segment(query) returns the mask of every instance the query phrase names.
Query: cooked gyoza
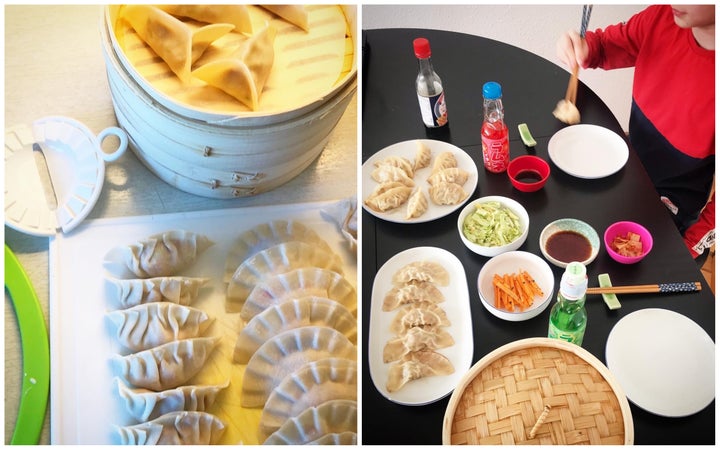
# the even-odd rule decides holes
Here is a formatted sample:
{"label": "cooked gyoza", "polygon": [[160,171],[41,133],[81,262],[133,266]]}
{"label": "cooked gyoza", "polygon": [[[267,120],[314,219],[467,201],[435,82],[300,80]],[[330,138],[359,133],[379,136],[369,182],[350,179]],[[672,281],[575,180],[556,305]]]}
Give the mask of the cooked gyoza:
{"label": "cooked gyoza", "polygon": [[233,355],[233,361],[242,364],[246,364],[261,345],[271,338],[285,331],[304,326],[326,326],[334,329],[345,335],[351,342],[356,343],[357,337],[357,320],[347,308],[336,301],[320,297],[303,297],[272,306],[252,318],[239,332]]}
{"label": "cooked gyoza", "polygon": [[126,246],[117,247],[111,250],[106,257],[106,264],[111,266],[117,263],[122,264],[136,276],[142,278],[172,276],[177,274],[195,261],[201,254],[214,243],[204,235],[184,230],[172,230],[153,235],[147,238]]}
{"label": "cooked gyoza", "polygon": [[414,174],[414,170],[413,165],[410,161],[403,157],[399,156],[390,156],[379,161],[374,164],[377,169],[383,166],[388,166],[400,168],[408,177],[413,178]]}
{"label": "cooked gyoza", "polygon": [[240,308],[254,287],[259,283],[275,275],[306,267],[312,267],[326,269],[341,274],[343,273],[342,260],[335,254],[318,247],[298,241],[294,241],[279,244],[259,252],[244,261],[236,270],[228,284],[226,302],[238,304],[229,308],[236,310]]}
{"label": "cooked gyoza", "polygon": [[414,187],[415,185],[412,176],[408,175],[402,168],[392,165],[387,164],[385,165],[381,165],[375,168],[371,173],[372,179],[379,183],[399,182],[409,187]]}
{"label": "cooked gyoza", "polygon": [[394,284],[399,285],[415,282],[420,282],[425,281],[434,283],[441,286],[447,286],[449,283],[449,274],[445,268],[440,264],[432,261],[415,261],[404,266],[394,274],[392,280]]}
{"label": "cooked gyoza", "polygon": [[215,60],[204,64],[191,72],[193,76],[225,92],[238,100],[254,111],[259,109],[260,96],[272,69],[274,61],[274,53],[273,44],[277,33],[273,26],[268,25],[245,42],[241,43],[240,47],[232,56]]}
{"label": "cooked gyoza", "polygon": [[448,168],[457,167],[457,161],[453,153],[449,151],[444,151],[437,155],[432,165],[431,175]]}
{"label": "cooked gyoza", "polygon": [[440,353],[430,350],[420,350],[420,351],[408,353],[398,362],[393,364],[390,368],[386,387],[389,392],[393,392],[397,391],[410,381],[432,376],[453,374],[455,370],[449,359]]}
{"label": "cooked gyoza", "polygon": [[432,185],[429,189],[430,198],[436,205],[454,205],[459,203],[466,199],[469,195],[460,184],[443,181],[440,181],[436,184]]}
{"label": "cooked gyoza", "polygon": [[136,353],[125,356],[116,356],[111,359],[115,374],[119,376],[129,384],[137,387],[160,391],[178,387],[198,373],[203,367],[210,354],[219,340],[214,337],[201,337],[175,341]]}
{"label": "cooked gyoza", "polygon": [[212,23],[228,23],[234,25],[234,31],[248,34],[252,34],[252,24],[248,5],[226,5],[222,4],[214,5],[169,4],[157,4],[158,8],[176,17],[187,17],[201,22]]}
{"label": "cooked gyoza", "polygon": [[437,171],[427,178],[427,182],[432,186],[438,185],[442,182],[451,183],[455,183],[461,186],[467,182],[469,176],[468,172],[457,167],[452,167]]}
{"label": "cooked gyoza", "polygon": [[442,329],[436,328],[412,327],[397,337],[387,342],[383,350],[383,361],[387,363],[398,360],[409,353],[427,349],[432,350],[448,347],[454,345],[454,339],[448,332]]}
{"label": "cooked gyoza", "polygon": [[247,365],[243,378],[241,404],[245,407],[259,407],[264,405],[274,388],[287,376],[309,362],[332,357],[357,360],[357,348],[341,333],[331,328],[314,326],[308,326],[294,329],[284,332],[272,338],[263,344],[253,355]]}
{"label": "cooked gyoza", "polygon": [[427,281],[420,281],[393,287],[386,295],[383,301],[382,311],[391,311],[401,306],[409,304],[416,304],[425,302],[432,303],[440,303],[446,300],[441,291],[432,283]]}
{"label": "cooked gyoza", "polygon": [[332,400],[317,406],[309,407],[299,415],[288,420],[263,443],[266,445],[304,445],[332,434],[338,434],[357,431],[357,402],[349,400]]}
{"label": "cooked gyoza", "polygon": [[271,393],[263,409],[259,429],[259,441],[263,441],[289,419],[297,416],[308,408],[320,405],[328,401],[339,399],[357,401],[357,362],[353,360],[334,358],[329,358],[308,363],[286,377]]}
{"label": "cooked gyoza", "polygon": [[380,185],[364,202],[371,209],[378,212],[385,212],[399,207],[406,203],[412,192],[412,187],[407,186],[400,182],[391,182]]}
{"label": "cooked gyoza", "polygon": [[178,411],[207,411],[214,403],[219,393],[229,386],[227,382],[220,385],[188,385],[157,392],[142,388],[131,388],[116,377],[118,393],[124,404],[128,414],[138,421],[143,422],[154,419],[168,413]]}
{"label": "cooked gyoza", "polygon": [[433,329],[444,326],[449,326],[450,323],[442,308],[434,304],[427,305],[436,309],[417,307],[413,305],[404,308],[399,311],[393,319],[390,326],[390,330],[397,335],[401,335],[411,328],[415,327]]}
{"label": "cooked gyoza", "polygon": [[171,412],[151,421],[135,425],[117,427],[121,445],[205,445],[218,443],[225,429],[225,425],[215,416],[206,412],[192,411]]}
{"label": "cooked gyoza", "polygon": [[144,42],[158,54],[183,83],[190,83],[191,64],[197,60],[211,43],[233,30],[234,25],[226,23],[221,24],[216,23],[194,30],[182,21],[154,6],[130,4],[122,6],[121,17],[129,23]]}
{"label": "cooked gyoza", "polygon": [[419,186],[414,193],[410,197],[408,201],[406,213],[405,218],[409,220],[410,219],[420,217],[426,211],[428,207],[428,203],[427,199],[422,190]]}
{"label": "cooked gyoza", "polygon": [[429,147],[422,141],[418,140],[416,152],[414,160],[414,164],[413,168],[416,171],[429,166],[432,158],[432,153]]}
{"label": "cooked gyoza", "polygon": [[182,305],[189,305],[197,299],[200,289],[208,283],[209,278],[201,277],[157,277],[145,279],[119,279],[107,278],[109,289],[109,298],[116,308],[124,309],[146,303],[163,302],[170,302]]}

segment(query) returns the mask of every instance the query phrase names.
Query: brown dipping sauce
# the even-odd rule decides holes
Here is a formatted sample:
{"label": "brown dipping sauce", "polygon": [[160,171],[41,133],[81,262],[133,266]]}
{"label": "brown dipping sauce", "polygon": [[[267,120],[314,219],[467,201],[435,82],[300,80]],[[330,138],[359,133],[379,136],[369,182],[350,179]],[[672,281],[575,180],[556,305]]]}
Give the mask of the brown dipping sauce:
{"label": "brown dipping sauce", "polygon": [[520,182],[530,184],[538,182],[542,180],[542,175],[537,171],[529,169],[519,171],[515,177],[516,180]]}
{"label": "brown dipping sauce", "polygon": [[568,230],[553,233],[546,241],[546,250],[548,254],[557,260],[568,263],[575,261],[581,262],[591,257],[592,249],[590,241],[583,235],[577,232]]}

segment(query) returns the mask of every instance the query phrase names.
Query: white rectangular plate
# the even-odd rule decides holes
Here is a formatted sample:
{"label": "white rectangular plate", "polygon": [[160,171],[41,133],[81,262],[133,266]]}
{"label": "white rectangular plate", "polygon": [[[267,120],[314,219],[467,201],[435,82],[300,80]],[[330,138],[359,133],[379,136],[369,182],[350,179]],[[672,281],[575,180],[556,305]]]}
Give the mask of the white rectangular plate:
{"label": "white rectangular plate", "polygon": [[350,249],[334,222],[324,218],[321,211],[333,203],[310,203],[207,211],[159,215],[89,220],[67,236],[60,234],[51,240],[50,247],[51,431],[51,444],[118,444],[115,426],[134,423],[124,410],[117,393],[109,361],[111,355],[119,353],[120,348],[110,333],[114,331],[103,316],[113,306],[106,297],[104,255],[115,246],[133,243],[150,235],[172,229],[182,229],[204,234],[214,242],[183,275],[208,277],[212,280],[201,290],[198,300],[192,305],[205,311],[216,320],[205,335],[222,337],[205,368],[189,382],[204,384],[231,382],[229,387],[222,392],[210,412],[221,418],[227,425],[221,444],[255,444],[261,409],[240,408],[241,381],[245,366],[232,363],[232,353],[240,324],[239,313],[225,313],[225,285],[222,280],[227,252],[230,246],[240,233],[259,224],[275,220],[297,220],[316,231],[344,260],[345,278],[357,287],[356,256]]}

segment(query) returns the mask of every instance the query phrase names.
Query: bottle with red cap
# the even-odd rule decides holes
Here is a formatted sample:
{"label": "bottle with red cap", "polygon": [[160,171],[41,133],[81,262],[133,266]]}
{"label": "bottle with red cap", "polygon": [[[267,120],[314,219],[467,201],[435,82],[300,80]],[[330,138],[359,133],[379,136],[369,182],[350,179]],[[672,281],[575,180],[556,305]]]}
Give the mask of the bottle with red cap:
{"label": "bottle with red cap", "polygon": [[434,70],[431,60],[431,51],[429,41],[425,38],[418,38],[413,41],[414,51],[419,63],[419,71],[416,80],[416,88],[422,119],[426,127],[431,128],[441,127],[447,124],[448,118],[444,92],[441,79]]}

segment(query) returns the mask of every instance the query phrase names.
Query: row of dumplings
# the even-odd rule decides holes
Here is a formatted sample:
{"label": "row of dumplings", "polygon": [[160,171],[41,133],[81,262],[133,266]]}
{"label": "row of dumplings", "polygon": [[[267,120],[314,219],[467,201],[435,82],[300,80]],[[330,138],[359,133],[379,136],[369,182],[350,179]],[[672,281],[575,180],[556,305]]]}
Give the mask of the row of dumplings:
{"label": "row of dumplings", "polygon": [[[117,393],[128,414],[136,421],[135,425],[117,426],[119,443],[136,445],[189,444],[209,444],[218,442],[226,426],[219,418],[207,412],[228,382],[209,385],[186,385],[188,381],[201,371],[217,343],[218,338],[204,336],[213,321],[204,311],[190,306],[197,298],[200,290],[207,282],[207,278],[184,277],[174,275],[192,264],[200,254],[213,243],[203,235],[181,230],[171,230],[110,251],[106,258],[106,266],[120,278],[108,278],[109,298],[115,309],[106,314],[113,328],[115,341],[123,348],[122,354],[111,357]],[[122,267],[126,272],[117,272],[118,267]],[[124,274],[135,278],[122,278]]]}
{"label": "row of dumplings", "polygon": [[[141,5],[131,4],[122,6],[119,17],[130,25],[144,42],[160,57],[183,83],[187,85],[195,78],[219,89],[234,97],[252,110],[257,110],[260,95],[270,74],[275,58],[273,46],[276,34],[275,28],[269,25],[258,31],[253,30],[248,5]],[[265,5],[264,8],[307,31],[308,27],[308,14],[303,5]],[[220,53],[219,57],[207,57],[206,51],[213,43],[232,31],[249,36],[228,52]],[[195,29],[184,22],[183,17],[208,24]]]}
{"label": "row of dumplings", "polygon": [[241,324],[233,354],[233,363],[245,365],[240,404],[246,408],[262,408],[257,441],[266,444],[354,444],[357,440],[357,297],[354,285],[344,277],[343,261],[315,231],[298,221],[279,220],[259,225],[240,234],[229,250],[223,279],[227,282],[226,311],[239,313]]}
{"label": "row of dumplings", "polygon": [[386,295],[383,301],[382,310],[386,312],[398,311],[391,322],[390,330],[394,335],[386,344],[383,350],[383,363],[392,363],[389,369],[386,385],[388,392],[395,392],[401,389],[408,383],[414,380],[431,376],[440,376],[454,373],[454,367],[448,358],[435,350],[453,346],[455,342],[451,334],[444,329],[451,325],[445,311],[439,304],[446,300],[438,286],[448,286],[450,282],[449,273],[441,264],[430,261],[415,261],[404,266],[393,275],[393,287]]}
{"label": "row of dumplings", "polygon": [[418,139],[416,153],[413,162],[402,156],[389,156],[375,163],[375,168],[371,173],[371,178],[379,184],[365,200],[367,206],[377,212],[387,212],[406,205],[405,220],[421,217],[427,210],[429,205],[423,186],[414,182],[418,171],[430,166],[432,161],[431,173],[426,180],[429,185],[428,192],[431,201],[437,205],[456,205],[466,199],[469,195],[463,188],[470,174],[457,166],[457,162],[453,153],[449,151],[442,152],[436,156],[433,162],[431,149],[423,142]]}

